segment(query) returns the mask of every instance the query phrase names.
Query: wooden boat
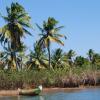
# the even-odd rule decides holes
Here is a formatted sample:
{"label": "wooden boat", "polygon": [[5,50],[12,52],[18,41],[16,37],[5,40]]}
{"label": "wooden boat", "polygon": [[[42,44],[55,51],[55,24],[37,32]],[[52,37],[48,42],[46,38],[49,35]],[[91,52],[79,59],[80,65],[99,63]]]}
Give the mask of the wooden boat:
{"label": "wooden boat", "polygon": [[38,86],[37,88],[33,89],[26,90],[24,89],[18,89],[19,95],[21,95],[32,96],[39,95],[41,93],[42,89],[42,85]]}

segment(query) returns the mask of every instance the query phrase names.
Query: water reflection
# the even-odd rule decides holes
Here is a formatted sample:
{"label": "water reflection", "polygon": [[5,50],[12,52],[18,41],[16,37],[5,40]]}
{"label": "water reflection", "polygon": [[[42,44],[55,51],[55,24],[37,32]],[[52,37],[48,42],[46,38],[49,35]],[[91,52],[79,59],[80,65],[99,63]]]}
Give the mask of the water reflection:
{"label": "water reflection", "polygon": [[0,100],[20,100],[18,96],[14,96],[10,97],[11,96],[4,96],[6,97],[2,96],[1,95]]}
{"label": "water reflection", "polygon": [[39,100],[45,100],[43,96],[41,96],[40,95]]}
{"label": "water reflection", "polygon": [[[46,96],[33,96],[35,97],[29,96],[19,96],[16,100],[46,100],[44,97]],[[14,100],[16,99],[12,99]],[[8,100],[8,99],[7,98],[7,100]]]}
{"label": "water reflection", "polygon": [[76,91],[72,92],[57,92],[47,93],[46,95],[46,93],[40,96],[34,96],[36,97],[28,96],[24,96],[10,97],[0,97],[0,100],[99,100],[100,98],[100,88],[96,89],[87,89],[79,91],[74,92]]}

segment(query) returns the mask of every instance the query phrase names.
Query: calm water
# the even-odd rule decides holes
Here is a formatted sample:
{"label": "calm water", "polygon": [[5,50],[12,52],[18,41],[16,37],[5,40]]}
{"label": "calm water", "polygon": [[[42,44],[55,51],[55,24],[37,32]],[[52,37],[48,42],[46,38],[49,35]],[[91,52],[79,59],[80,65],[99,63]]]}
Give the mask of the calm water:
{"label": "calm water", "polygon": [[94,89],[87,89],[83,90],[73,91],[68,92],[64,91],[60,92],[59,90],[59,92],[49,93],[42,94],[41,96],[31,97],[22,96],[14,97],[0,97],[0,100],[100,100],[100,88],[96,88]]}

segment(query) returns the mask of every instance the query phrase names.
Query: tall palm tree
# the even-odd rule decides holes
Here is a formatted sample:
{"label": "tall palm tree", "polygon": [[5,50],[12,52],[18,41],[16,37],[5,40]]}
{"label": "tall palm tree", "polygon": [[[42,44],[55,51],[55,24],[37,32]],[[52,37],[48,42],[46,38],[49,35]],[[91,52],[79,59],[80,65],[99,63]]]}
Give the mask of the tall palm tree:
{"label": "tall palm tree", "polygon": [[28,16],[28,12],[27,14],[25,10],[20,4],[16,3],[12,3],[11,6],[6,8],[7,14],[7,16],[2,16],[1,14],[1,16],[6,22],[6,24],[1,28],[0,29],[0,41],[2,45],[4,48],[9,48],[7,47],[11,48],[11,57],[14,67],[13,65],[13,69],[16,69],[16,51],[17,53],[20,49],[22,44],[21,42],[21,39],[25,34],[26,33],[30,35],[32,34],[26,29],[28,28],[32,28],[31,24],[30,23],[30,19],[31,19],[29,15]]}
{"label": "tall palm tree", "polygon": [[54,18],[50,17],[49,16],[48,20],[43,22],[43,27],[42,28],[37,24],[36,24],[39,29],[40,29],[41,33],[40,35],[41,37],[39,41],[39,45],[43,47],[43,48],[47,48],[49,60],[49,68],[53,68],[51,66],[51,62],[50,57],[51,59],[50,52],[50,46],[52,41],[55,42],[60,43],[58,44],[64,45],[64,44],[60,39],[61,37],[65,37],[66,38],[65,36],[58,33],[58,32],[62,27],[63,29],[63,26],[57,27],[58,21],[57,22]]}

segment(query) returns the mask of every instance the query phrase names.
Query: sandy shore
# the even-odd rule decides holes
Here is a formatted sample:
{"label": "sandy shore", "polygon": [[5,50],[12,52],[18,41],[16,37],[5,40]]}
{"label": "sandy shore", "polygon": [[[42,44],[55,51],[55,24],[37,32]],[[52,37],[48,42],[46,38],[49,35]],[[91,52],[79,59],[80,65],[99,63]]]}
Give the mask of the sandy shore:
{"label": "sandy shore", "polygon": [[[85,88],[43,88],[42,94],[48,93],[57,92],[61,91],[61,92],[65,91],[68,92],[80,90]],[[15,96],[19,95],[19,94],[18,90],[1,90],[0,92],[0,96]]]}
{"label": "sandy shore", "polygon": [[0,92],[0,96],[15,96],[19,95],[18,90],[1,90]]}
{"label": "sandy shore", "polygon": [[[74,92],[74,91],[79,91],[84,89],[87,89],[87,88],[95,88],[95,87],[79,87],[79,88],[43,88],[42,94],[45,94],[45,93],[55,93],[55,92]],[[2,90],[0,91],[0,96],[18,96],[19,94],[18,90]],[[97,87],[96,87],[97,88]],[[100,87],[99,87],[100,88]]]}
{"label": "sandy shore", "polygon": [[56,92],[68,92],[80,90],[86,89],[84,87],[80,87],[78,88],[45,88],[43,89],[43,93]]}

